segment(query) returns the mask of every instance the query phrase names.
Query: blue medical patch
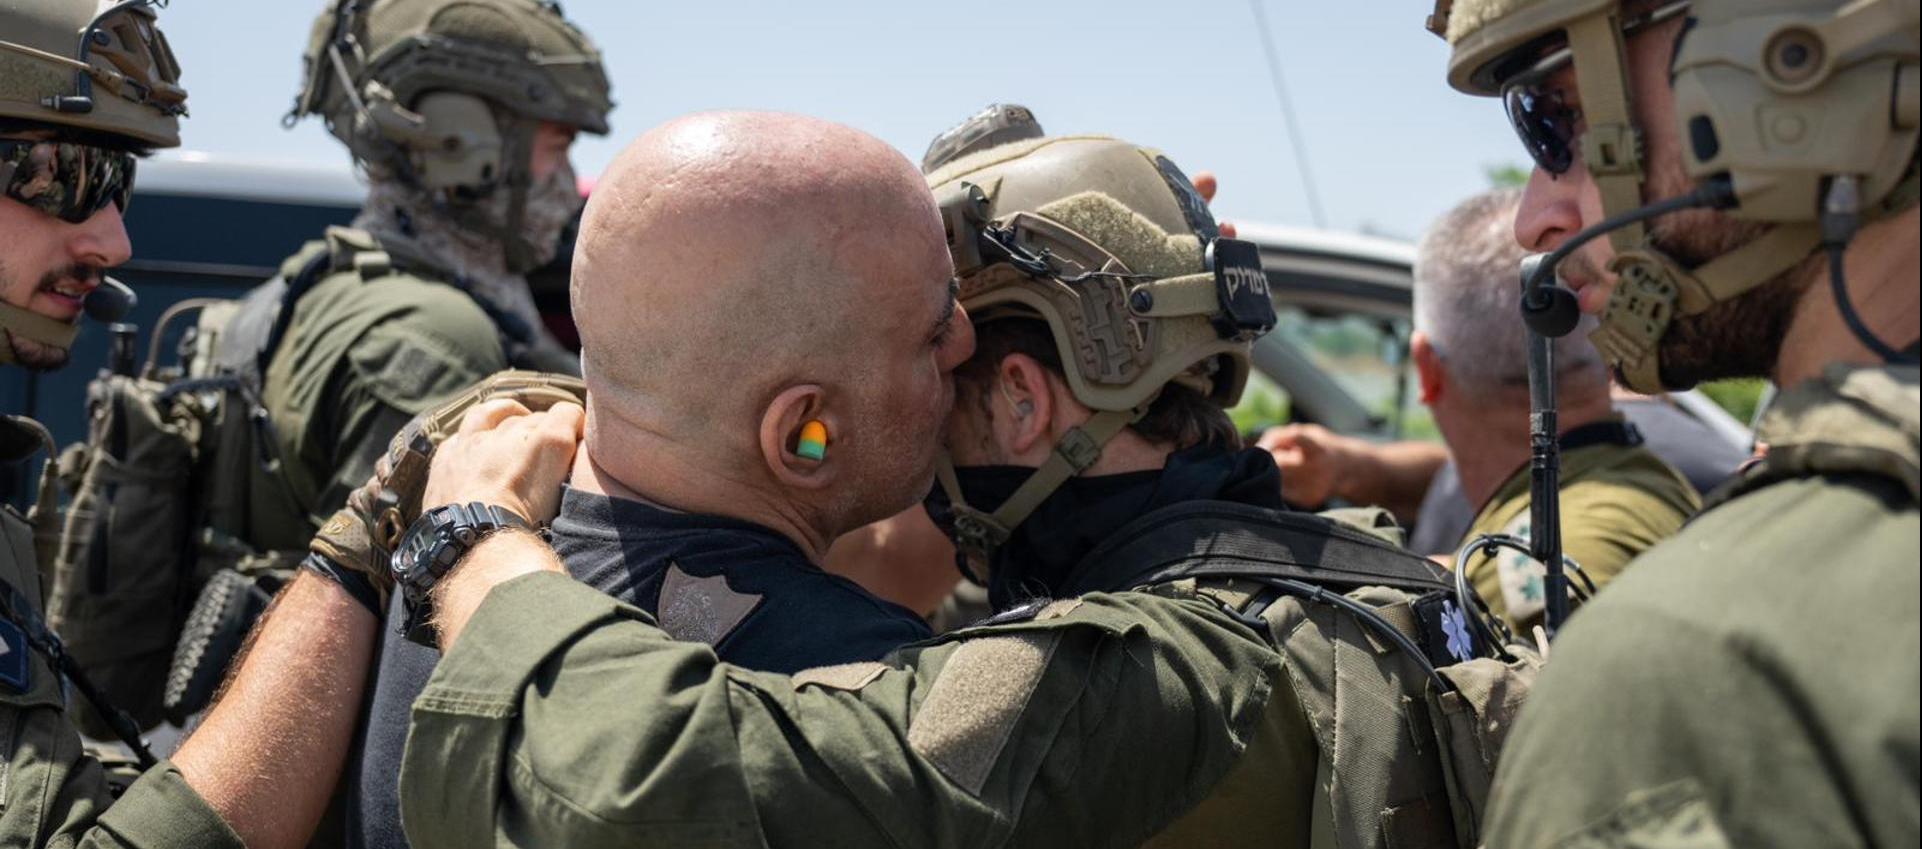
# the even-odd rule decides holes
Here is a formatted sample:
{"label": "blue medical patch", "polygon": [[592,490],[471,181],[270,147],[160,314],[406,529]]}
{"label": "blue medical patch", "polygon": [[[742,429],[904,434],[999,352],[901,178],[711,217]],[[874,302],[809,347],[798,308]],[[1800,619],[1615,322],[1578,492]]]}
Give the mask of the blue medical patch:
{"label": "blue medical patch", "polygon": [[1466,617],[1462,609],[1451,602],[1444,602],[1442,606],[1442,624],[1446,639],[1446,650],[1459,661],[1465,662],[1474,659],[1474,642],[1468,629]]}
{"label": "blue medical patch", "polygon": [[0,619],[0,685],[15,693],[25,693],[29,687],[31,671],[30,650],[22,630],[11,621]]}

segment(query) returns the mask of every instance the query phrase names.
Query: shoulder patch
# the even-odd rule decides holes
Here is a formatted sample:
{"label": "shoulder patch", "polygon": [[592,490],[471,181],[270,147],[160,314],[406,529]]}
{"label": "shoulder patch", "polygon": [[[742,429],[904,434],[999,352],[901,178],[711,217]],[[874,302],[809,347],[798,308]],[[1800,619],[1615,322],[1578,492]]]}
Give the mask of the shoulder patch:
{"label": "shoulder patch", "polygon": [[11,621],[0,618],[0,685],[17,694],[27,692],[31,683],[31,652],[22,630]]}
{"label": "shoulder patch", "polygon": [[858,691],[879,678],[889,667],[885,664],[873,661],[867,661],[806,669],[796,673],[791,678],[792,687],[797,691],[808,685],[814,685],[848,691]]}
{"label": "shoulder patch", "polygon": [[730,587],[722,575],[702,578],[689,575],[676,563],[669,563],[657,606],[661,628],[675,639],[717,645],[758,606],[763,596],[738,592]]}
{"label": "shoulder patch", "polygon": [[[1507,615],[1511,621],[1523,621],[1541,613],[1544,608],[1545,579],[1546,569],[1539,563],[1520,552],[1504,548],[1496,552],[1492,559],[1496,569]],[[1530,514],[1525,511],[1499,532],[1526,541],[1531,539]]]}
{"label": "shoulder patch", "polygon": [[908,741],[912,749],[935,765],[942,774],[972,795],[979,796],[1057,646],[1060,633],[1050,631],[979,637],[961,642],[940,672],[909,725]]}

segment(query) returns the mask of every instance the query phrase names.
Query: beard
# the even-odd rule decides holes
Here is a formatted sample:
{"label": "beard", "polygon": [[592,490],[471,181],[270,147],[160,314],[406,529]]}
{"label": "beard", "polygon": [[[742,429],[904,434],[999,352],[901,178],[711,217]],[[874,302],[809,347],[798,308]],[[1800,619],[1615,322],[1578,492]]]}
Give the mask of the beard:
{"label": "beard", "polygon": [[[1661,384],[1672,389],[1685,389],[1705,381],[1739,377],[1767,377],[1776,366],[1784,337],[1805,292],[1814,281],[1823,258],[1818,252],[1726,300],[1717,301],[1702,312],[1674,317],[1656,345]],[[1682,267],[1692,270],[1771,233],[1773,224],[1735,219],[1720,210],[1690,209],[1659,217],[1650,224],[1648,243]],[[1650,197],[1671,198],[1689,191],[1693,183],[1681,172],[1678,162],[1651,178]],[[1568,258],[1590,280],[1602,279],[1602,273],[1588,255],[1579,253]]]}
{"label": "beard", "polygon": [[[1700,313],[1675,317],[1658,344],[1660,379],[1665,386],[1684,389],[1702,382],[1728,378],[1769,376],[1780,357],[1782,343],[1805,292],[1813,282],[1822,257],[1816,253],[1731,298],[1716,302]],[[1692,211],[1665,221],[1651,231],[1651,243],[1686,268],[1694,269],[1717,257],[1754,242],[1773,229],[1767,224],[1735,220],[1716,211]]]}
{"label": "beard", "polygon": [[[6,344],[13,363],[34,372],[55,371],[67,365],[70,359],[69,349],[24,338],[9,330],[0,331],[0,344]],[[30,300],[36,292],[51,290],[63,280],[98,281],[105,272],[100,267],[88,265],[77,265],[46,273],[27,294]],[[10,274],[4,263],[0,263],[0,291],[15,289],[10,280]],[[18,308],[27,309],[22,305],[14,305]]]}

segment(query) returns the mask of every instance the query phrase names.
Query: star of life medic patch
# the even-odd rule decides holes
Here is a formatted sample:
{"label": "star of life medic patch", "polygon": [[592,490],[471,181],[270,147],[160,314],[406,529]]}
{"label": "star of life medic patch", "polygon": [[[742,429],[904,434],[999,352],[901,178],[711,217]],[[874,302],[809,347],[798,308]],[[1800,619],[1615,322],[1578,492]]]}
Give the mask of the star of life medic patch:
{"label": "star of life medic patch", "polygon": [[8,620],[0,619],[0,686],[16,694],[27,692],[31,683],[31,652],[24,633],[19,626]]}

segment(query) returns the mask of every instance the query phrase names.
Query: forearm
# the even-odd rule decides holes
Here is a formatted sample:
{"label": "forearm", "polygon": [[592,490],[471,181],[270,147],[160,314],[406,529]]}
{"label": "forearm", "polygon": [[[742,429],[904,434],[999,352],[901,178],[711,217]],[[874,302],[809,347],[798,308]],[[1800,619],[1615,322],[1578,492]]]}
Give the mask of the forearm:
{"label": "forearm", "polygon": [[1418,512],[1434,475],[1448,460],[1446,447],[1439,443],[1408,441],[1374,445],[1349,437],[1343,437],[1351,443],[1344,450],[1353,460],[1342,465],[1350,473],[1337,477],[1336,494],[1350,504],[1379,506],[1389,510],[1403,523],[1411,522]]}
{"label": "forearm", "polygon": [[473,548],[455,569],[434,590],[433,619],[440,647],[445,652],[451,650],[460,634],[493,587],[520,575],[544,571],[565,573],[565,567],[550,547],[536,535],[528,532],[508,530],[492,535]]}
{"label": "forearm", "polygon": [[296,847],[304,845],[319,821],[345,762],[359,711],[378,624],[374,616],[335,583],[303,571],[277,598],[252,636],[251,644],[228,682],[225,693],[173,758],[190,785],[225,819],[250,847]]}

